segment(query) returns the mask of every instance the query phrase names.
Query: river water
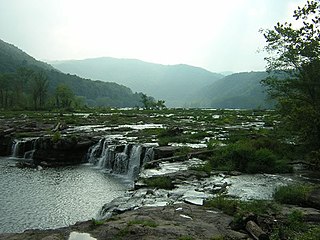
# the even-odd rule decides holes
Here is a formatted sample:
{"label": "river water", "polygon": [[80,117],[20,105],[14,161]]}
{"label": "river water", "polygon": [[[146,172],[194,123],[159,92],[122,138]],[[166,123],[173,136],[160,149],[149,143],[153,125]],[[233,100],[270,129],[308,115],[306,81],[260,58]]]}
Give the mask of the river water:
{"label": "river water", "polygon": [[41,170],[27,169],[20,169],[14,166],[19,159],[0,157],[0,233],[9,232],[21,232],[27,229],[41,229],[63,227],[81,221],[95,218],[100,208],[106,203],[117,197],[121,196],[129,186],[120,179],[110,176],[88,164],[76,166],[59,168],[52,168]]}

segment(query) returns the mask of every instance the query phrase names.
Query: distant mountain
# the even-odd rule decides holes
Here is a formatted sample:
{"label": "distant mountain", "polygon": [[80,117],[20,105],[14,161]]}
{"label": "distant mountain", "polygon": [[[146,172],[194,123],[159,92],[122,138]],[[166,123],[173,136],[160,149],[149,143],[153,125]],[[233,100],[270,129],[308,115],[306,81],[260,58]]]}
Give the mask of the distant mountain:
{"label": "distant mountain", "polygon": [[134,91],[143,92],[156,98],[165,100],[167,105],[173,107],[180,107],[189,102],[190,100],[190,96],[196,91],[224,77],[221,74],[213,73],[201,68],[187,65],[165,65],[150,63],[133,59],[119,59],[107,57],[97,58],[81,60],[59,61],[51,62],[52,65],[63,72],[67,73],[76,74],[83,77],[105,81],[110,81],[127,86],[134,90]]}
{"label": "distant mountain", "polygon": [[219,72],[219,74],[223,74],[221,75],[226,76],[234,74],[234,72],[230,71],[225,71],[223,72]]}
{"label": "distant mountain", "polygon": [[129,88],[113,82],[92,81],[92,80],[81,78],[75,75],[65,74],[46,63],[37,60],[13,45],[0,40],[0,73],[12,73],[21,67],[25,67],[34,69],[44,71],[48,77],[49,81],[49,93],[53,93],[57,86],[62,83],[68,85],[75,95],[83,97],[88,105],[95,106],[131,107],[141,105],[141,99],[140,95],[136,93],[134,94]]}
{"label": "distant mountain", "polygon": [[244,72],[230,75],[223,78],[195,93],[194,98],[190,106],[197,107],[224,108],[243,108],[247,109],[258,108],[269,108],[273,107],[274,103],[267,99],[265,88],[261,85],[260,81],[266,78],[269,75],[265,72]]}

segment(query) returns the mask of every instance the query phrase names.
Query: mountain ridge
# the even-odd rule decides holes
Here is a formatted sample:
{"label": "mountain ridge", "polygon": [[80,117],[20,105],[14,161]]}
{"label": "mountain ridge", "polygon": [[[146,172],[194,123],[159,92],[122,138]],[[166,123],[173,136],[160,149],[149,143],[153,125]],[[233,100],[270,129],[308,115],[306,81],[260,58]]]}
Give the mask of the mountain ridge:
{"label": "mountain ridge", "polygon": [[125,86],[112,82],[93,81],[89,79],[82,78],[75,75],[66,74],[62,72],[50,65],[41,61],[37,60],[22,50],[15,46],[0,39],[0,73],[4,74],[7,73],[15,73],[20,68],[24,67],[43,72],[47,75],[49,82],[48,90],[52,95],[59,84],[66,84],[74,93],[76,95],[84,98],[87,105],[92,106],[128,107],[141,106],[141,96],[137,93],[133,93],[131,89]]}
{"label": "mountain ridge", "polygon": [[205,69],[185,64],[168,65],[146,62],[141,60],[135,59],[104,57],[92,58],[81,60],[64,60],[61,62],[54,61],[52,65],[61,71],[79,75],[85,77],[107,81],[113,81],[129,87],[135,91],[144,92],[159,99],[164,99],[169,106],[178,107],[183,105],[188,98],[196,89],[200,89],[205,86],[223,77],[223,75],[211,72]]}

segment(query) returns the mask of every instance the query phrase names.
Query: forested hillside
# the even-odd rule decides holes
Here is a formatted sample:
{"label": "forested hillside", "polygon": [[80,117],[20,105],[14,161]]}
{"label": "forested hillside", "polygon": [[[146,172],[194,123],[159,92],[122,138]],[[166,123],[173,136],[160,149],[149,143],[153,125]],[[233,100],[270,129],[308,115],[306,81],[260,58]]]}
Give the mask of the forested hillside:
{"label": "forested hillside", "polygon": [[230,75],[223,78],[208,86],[195,94],[191,105],[195,107],[225,108],[246,108],[250,109],[255,108],[269,108],[273,107],[273,102],[267,99],[267,95],[264,88],[261,84],[261,80],[265,79],[269,75],[265,72],[244,72]]}
{"label": "forested hillside", "polygon": [[76,60],[52,62],[51,64],[58,69],[64,72],[78,75],[84,77],[102,80],[105,81],[112,81],[129,87],[135,91],[143,92],[158,99],[164,99],[169,107],[180,107],[190,101],[190,97],[193,93],[223,77],[221,74],[213,73],[202,68],[182,64],[176,65],[164,65],[146,62],[133,59],[121,59],[106,57],[102,58],[98,58],[81,60]]}
{"label": "forested hillside", "polygon": [[54,96],[58,86],[62,84],[73,93],[78,100],[84,104],[90,106],[102,106],[131,107],[141,105],[141,94],[134,93],[127,87],[111,82],[94,81],[87,79],[81,78],[75,75],[65,74],[55,69],[50,65],[35,59],[16,47],[1,40],[0,41],[0,107],[13,106],[21,108],[32,105],[30,102],[41,101],[35,99],[36,91],[39,91],[40,85],[47,89],[43,93],[48,102],[54,102]]}

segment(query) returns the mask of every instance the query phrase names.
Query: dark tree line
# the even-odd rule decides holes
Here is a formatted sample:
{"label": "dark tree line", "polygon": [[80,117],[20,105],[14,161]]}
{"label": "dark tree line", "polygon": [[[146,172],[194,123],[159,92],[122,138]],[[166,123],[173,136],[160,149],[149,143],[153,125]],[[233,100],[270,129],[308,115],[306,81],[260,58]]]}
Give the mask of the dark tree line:
{"label": "dark tree line", "polygon": [[56,108],[71,108],[72,104],[76,101],[76,99],[73,93],[67,85],[63,84],[58,85],[53,93],[50,94],[48,90],[49,86],[49,81],[45,72],[26,68],[20,68],[14,73],[4,73],[0,74],[0,108],[7,109],[21,109],[40,110]]}

